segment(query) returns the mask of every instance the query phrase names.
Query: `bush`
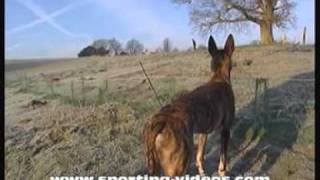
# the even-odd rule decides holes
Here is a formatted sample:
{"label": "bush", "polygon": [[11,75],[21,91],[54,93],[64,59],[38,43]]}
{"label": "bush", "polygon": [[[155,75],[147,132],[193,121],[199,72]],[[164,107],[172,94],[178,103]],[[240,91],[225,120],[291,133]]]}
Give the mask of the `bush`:
{"label": "bush", "polygon": [[97,55],[104,56],[109,54],[110,50],[107,50],[103,47],[101,47],[97,49],[96,52]]}
{"label": "bush", "polygon": [[78,57],[85,57],[94,55],[98,52],[97,51],[93,46],[87,46],[86,48],[82,49],[78,55]]}

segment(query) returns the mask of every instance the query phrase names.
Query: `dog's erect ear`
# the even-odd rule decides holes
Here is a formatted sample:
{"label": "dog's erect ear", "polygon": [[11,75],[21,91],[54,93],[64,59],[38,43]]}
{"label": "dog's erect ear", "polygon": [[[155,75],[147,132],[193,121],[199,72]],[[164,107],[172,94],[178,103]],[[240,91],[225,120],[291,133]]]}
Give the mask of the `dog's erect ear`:
{"label": "dog's erect ear", "polygon": [[217,51],[218,50],[214,40],[212,36],[210,35],[208,43],[208,50],[211,56],[214,56]]}
{"label": "dog's erect ear", "polygon": [[230,58],[233,52],[235,47],[234,46],[234,40],[232,34],[230,34],[227,39],[226,43],[225,44],[224,50],[226,54],[227,54]]}

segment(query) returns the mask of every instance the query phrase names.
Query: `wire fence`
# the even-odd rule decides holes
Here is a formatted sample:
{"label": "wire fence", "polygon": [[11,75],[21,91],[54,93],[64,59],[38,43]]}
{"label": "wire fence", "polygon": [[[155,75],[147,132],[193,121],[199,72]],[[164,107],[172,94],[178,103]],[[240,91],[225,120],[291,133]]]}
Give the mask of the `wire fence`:
{"label": "wire fence", "polygon": [[237,117],[243,120],[252,120],[263,123],[267,121],[269,122],[274,121],[297,121],[296,123],[304,118],[308,110],[314,108],[315,101],[314,98],[314,78],[239,78],[232,81],[235,96]]}
{"label": "wire fence", "polygon": [[[254,120],[258,122],[271,121],[280,121],[293,119],[298,120],[302,118],[306,113],[307,110],[314,107],[315,100],[314,99],[314,79],[312,75],[307,76],[309,77],[281,78],[268,78],[240,77],[232,78],[231,80],[235,96],[236,110],[236,117],[244,121]],[[59,98],[67,103],[75,105],[98,105],[114,99],[113,97],[121,91],[116,91],[111,87],[110,89],[110,82],[106,79],[102,81],[95,81],[92,83],[87,79],[83,77],[76,80],[60,82],[43,81],[27,79],[28,80],[23,80],[23,90],[28,89],[32,89],[33,93],[43,95],[50,98]],[[174,83],[169,86],[172,89],[177,89],[171,87],[178,85]],[[144,86],[149,86],[145,84]]]}

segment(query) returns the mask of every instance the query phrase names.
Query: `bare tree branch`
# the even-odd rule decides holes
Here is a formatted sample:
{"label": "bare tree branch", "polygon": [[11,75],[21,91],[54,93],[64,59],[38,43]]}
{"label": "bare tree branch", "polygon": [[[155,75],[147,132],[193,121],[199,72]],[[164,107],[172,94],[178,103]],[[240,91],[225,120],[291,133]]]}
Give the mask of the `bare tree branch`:
{"label": "bare tree branch", "polygon": [[261,12],[257,11],[257,9],[254,9],[246,8],[236,4],[237,3],[230,3],[228,0],[227,4],[228,3],[227,5],[229,5],[233,8],[239,11],[244,15],[246,19],[255,23],[260,23],[260,21],[259,17],[248,14],[251,12],[252,13],[256,13],[257,15],[261,15]]}
{"label": "bare tree branch", "polygon": [[[273,25],[279,28],[286,28],[290,25],[294,25],[295,20],[295,16],[293,14],[293,8],[295,7],[295,3],[291,0],[170,0],[174,3],[181,5],[183,4],[190,8],[189,14],[190,18],[190,21],[198,31],[198,32],[203,33],[211,32],[213,29],[218,30],[230,28],[243,30],[247,28],[248,23],[252,23],[256,24],[260,26],[260,28],[266,28],[262,32],[270,34],[267,36],[272,36],[272,29]],[[268,38],[272,41],[273,38]]]}

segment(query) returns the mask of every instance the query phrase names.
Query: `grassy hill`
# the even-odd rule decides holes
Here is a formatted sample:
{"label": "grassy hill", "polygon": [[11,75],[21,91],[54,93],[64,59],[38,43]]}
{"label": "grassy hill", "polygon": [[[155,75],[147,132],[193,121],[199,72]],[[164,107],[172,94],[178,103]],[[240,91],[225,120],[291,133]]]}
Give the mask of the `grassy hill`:
{"label": "grassy hill", "polygon": [[[97,57],[51,61],[47,63],[31,61],[22,63],[17,62],[6,65],[5,100],[5,122],[6,126],[5,139],[6,166],[5,171],[7,179],[43,179],[51,176],[72,175],[133,175],[145,172],[142,142],[142,129],[148,118],[160,108],[139,65],[139,61],[142,62],[156,89],[163,104],[167,103],[179,93],[193,89],[209,80],[211,75],[210,68],[210,57],[206,50],[199,50],[195,52],[181,52],[165,54],[155,54],[139,56]],[[233,56],[232,83],[236,98],[236,122],[232,132],[232,144],[230,148],[230,163],[229,168],[231,175],[251,173],[256,174],[268,174],[273,179],[283,179],[314,178],[314,81],[314,46],[305,47],[277,46],[255,47],[249,46],[237,48]],[[206,171],[211,174],[216,172],[218,160],[219,137],[214,133],[210,136],[206,152]],[[268,78],[268,88],[263,92],[266,97],[266,111],[262,113],[255,111],[256,101],[261,95],[255,95],[256,78]],[[263,124],[257,121],[261,117],[266,120]],[[196,172],[193,165],[190,172]],[[47,102],[43,105],[35,102]],[[243,149],[239,153],[236,149]]]}

